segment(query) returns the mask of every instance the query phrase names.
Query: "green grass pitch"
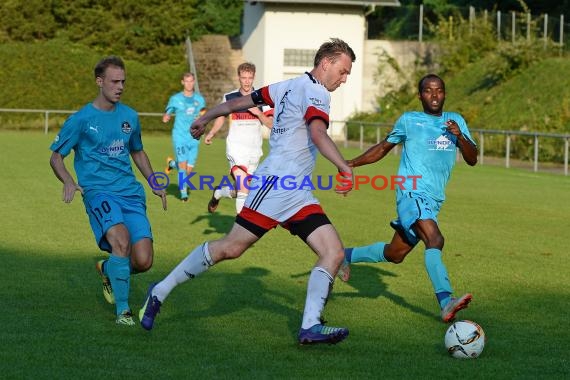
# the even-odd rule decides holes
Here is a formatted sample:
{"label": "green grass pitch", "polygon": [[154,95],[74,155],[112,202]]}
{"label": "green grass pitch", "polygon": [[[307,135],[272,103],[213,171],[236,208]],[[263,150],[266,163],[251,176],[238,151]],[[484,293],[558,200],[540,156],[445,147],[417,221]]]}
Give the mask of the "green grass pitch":
{"label": "green grass pitch", "polygon": [[[355,264],[350,283],[337,282],[324,314],[330,324],[350,327],[350,337],[339,345],[300,347],[295,343],[305,297],[307,277],[316,257],[301,241],[280,228],[269,233],[240,259],[220,264],[200,277],[177,288],[165,304],[153,331],[115,326],[113,308],[104,301],[93,263],[106,256],[96,247],[80,197],[68,206],[61,201],[62,186],[52,174],[48,161],[53,134],[2,132],[0,136],[0,318],[1,324],[0,373],[2,378],[191,378],[233,378],[256,379],[293,378],[388,378],[558,379],[570,377],[569,349],[570,261],[568,246],[570,177],[485,166],[457,165],[448,187],[447,200],[440,214],[440,225],[446,239],[444,258],[456,293],[472,292],[475,300],[459,317],[479,322],[487,334],[487,345],[480,359],[463,361],[449,358],[442,342],[447,325],[440,322],[437,306],[423,264],[423,247],[417,247],[402,265]],[[223,199],[215,215],[205,211],[211,191],[193,191],[187,204],[178,201],[174,184],[169,188],[168,211],[161,211],[160,200],[147,190],[148,213],[155,238],[155,264],[149,272],[132,277],[130,305],[137,313],[149,283],[161,279],[197,244],[222,236],[234,222],[234,203]],[[391,238],[388,222],[394,215],[394,193],[366,187],[342,197],[329,190],[315,192],[348,247]],[[224,140],[216,140],[213,146],[201,146],[196,172],[220,177],[227,172]],[[171,151],[170,136],[146,134],[142,138],[155,170],[162,170]],[[356,174],[394,175],[398,157],[389,155],[383,162],[357,169]],[[316,174],[335,175],[334,166],[319,157]],[[346,148],[344,157],[353,158],[359,151]]]}

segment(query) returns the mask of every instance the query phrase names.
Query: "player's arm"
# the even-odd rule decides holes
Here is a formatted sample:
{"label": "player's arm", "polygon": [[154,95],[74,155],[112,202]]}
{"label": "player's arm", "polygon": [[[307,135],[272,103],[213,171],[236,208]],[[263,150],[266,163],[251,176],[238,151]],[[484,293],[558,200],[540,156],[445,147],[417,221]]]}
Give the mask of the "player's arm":
{"label": "player's arm", "polygon": [[57,152],[53,152],[50,158],[50,165],[55,175],[64,185],[62,199],[66,203],[70,203],[74,197],[75,191],[79,191],[83,194],[83,189],[77,184],[65,166],[64,162],[64,158],[61,154]]}
{"label": "player's arm", "polygon": [[216,134],[221,128],[222,127],[225,120],[225,116],[220,116],[215,119],[213,126],[209,132],[205,137],[204,142],[208,145],[212,143],[212,140]]}
{"label": "player's arm", "polygon": [[173,113],[174,115],[174,108],[172,107],[170,101],[169,104],[168,104],[164,114],[163,115],[162,119],[163,123],[168,123],[170,120]]}
{"label": "player's arm", "polygon": [[448,120],[446,123],[448,131],[457,137],[457,145],[462,153],[462,157],[468,165],[472,166],[476,165],[478,158],[477,149],[473,142],[464,136],[460,129],[459,125],[453,120]]}
{"label": "player's arm", "polygon": [[311,139],[321,154],[328,160],[336,166],[343,180],[342,182],[348,185],[341,188],[337,187],[336,192],[342,194],[348,193],[352,188],[353,179],[352,176],[352,170],[338,149],[336,145],[327,133],[327,126],[323,120],[315,117],[310,123],[309,126],[310,135]]}
{"label": "player's arm", "polygon": [[209,110],[202,116],[193,122],[190,128],[190,133],[195,139],[199,139],[204,134],[206,126],[210,121],[221,116],[226,116],[233,112],[244,109],[250,108],[254,106],[254,102],[251,95],[242,96],[217,105]]}
{"label": "player's arm", "polygon": [[385,139],[379,143],[373,146],[363,153],[355,158],[348,160],[348,164],[352,167],[356,167],[373,163],[378,161],[387,155],[393,148],[396,144],[390,142]]}
{"label": "player's arm", "polygon": [[253,107],[248,110],[248,111],[258,118],[263,125],[268,128],[271,129],[273,124],[273,116],[271,115],[267,115],[261,110],[257,107]]}
{"label": "player's arm", "polygon": [[[148,181],[153,181],[154,172],[151,165],[147,155],[143,150],[138,151],[131,151],[131,156],[135,164],[144,177],[146,178],[148,183],[151,183]],[[163,209],[167,210],[166,193],[164,189],[158,189],[152,186],[151,185],[152,192],[157,196],[161,197]]]}
{"label": "player's arm", "polygon": [[462,154],[462,156],[466,163],[471,166],[476,166],[478,159],[478,154],[476,146],[468,139],[462,134],[458,137],[457,142],[458,146]]}

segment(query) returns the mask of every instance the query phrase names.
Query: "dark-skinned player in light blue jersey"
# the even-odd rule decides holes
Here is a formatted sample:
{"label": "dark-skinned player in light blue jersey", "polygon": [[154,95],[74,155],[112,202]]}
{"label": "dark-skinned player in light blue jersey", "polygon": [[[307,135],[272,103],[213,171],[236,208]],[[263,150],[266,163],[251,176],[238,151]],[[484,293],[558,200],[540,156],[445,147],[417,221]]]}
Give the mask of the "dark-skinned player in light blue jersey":
{"label": "dark-skinned player in light blue jersey", "polygon": [[[163,118],[163,122],[167,123],[170,119],[172,114],[176,117],[172,131],[172,141],[176,159],[174,160],[170,157],[167,158],[167,167],[165,170],[168,174],[173,167],[178,167],[179,179],[187,177],[192,171],[196,162],[199,150],[199,145],[200,141],[192,137],[189,132],[189,127],[205,110],[206,104],[202,95],[195,91],[195,78],[194,74],[190,72],[185,72],[182,77],[181,82],[184,90],[171,96],[167,105]],[[179,183],[180,199],[185,203],[188,199],[188,184],[184,182]]]}
{"label": "dark-skinned player in light blue jersey", "polygon": [[402,154],[398,174],[407,180],[400,186],[396,186],[396,199],[397,219],[389,223],[395,232],[390,243],[378,242],[368,246],[345,249],[345,260],[337,275],[344,281],[348,281],[350,277],[350,264],[361,262],[384,262],[401,263],[417,244],[421,241],[425,244],[425,266],[441,310],[441,317],[444,322],[452,321],[458,311],[468,306],[472,298],[470,293],[457,298],[452,296],[453,292],[445,265],[442,260],[442,251],[444,244],[444,238],[439,228],[437,217],[445,198],[445,189],[455,163],[458,148],[467,165],[474,166],[477,162],[477,148],[463,117],[457,113],[443,111],[445,96],[445,83],[440,77],[430,74],[420,80],[418,86],[418,95],[423,107],[423,112],[405,112],[397,121],[393,129],[385,139],[354,159],[347,161],[352,168],[376,162],[386,156],[388,152],[398,144],[403,144]]}
{"label": "dark-skinned player in light blue jersey", "polygon": [[[146,202],[144,188],[136,179],[131,166],[131,158],[145,178],[152,180],[153,170],[143,147],[138,113],[131,108],[119,102],[126,79],[124,62],[118,57],[111,56],[101,60],[95,67],[95,80],[100,92],[93,102],[88,104],[67,119],[50,148],[52,152],[50,164],[56,176],[63,184],[63,202],[70,203],[73,199],[76,191],[80,191],[96,241],[100,249],[110,253],[108,260],[101,260],[96,264],[96,268],[103,281],[103,295],[108,302],[116,305],[116,324],[131,326],[135,324],[128,302],[131,272],[145,272],[152,266],[153,250],[151,227],[146,214]],[[65,166],[64,159],[71,151],[75,151],[74,164],[77,184]],[[164,190],[153,190],[153,194],[162,198],[162,206],[166,211],[166,195]]]}

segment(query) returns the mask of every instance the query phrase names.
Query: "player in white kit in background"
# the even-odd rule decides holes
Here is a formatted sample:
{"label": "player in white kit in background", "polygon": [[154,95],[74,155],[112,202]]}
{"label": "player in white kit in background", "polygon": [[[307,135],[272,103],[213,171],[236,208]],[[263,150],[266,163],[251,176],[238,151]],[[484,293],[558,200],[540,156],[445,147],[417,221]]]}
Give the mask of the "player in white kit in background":
{"label": "player in white kit in background", "polygon": [[[249,190],[248,185],[248,176],[253,174],[256,169],[263,154],[262,148],[264,127],[271,129],[273,121],[273,110],[268,105],[264,105],[236,111],[229,114],[229,129],[226,141],[226,154],[230,167],[230,172],[235,184],[233,188],[228,186],[217,186],[208,204],[208,212],[213,213],[216,209],[221,198],[236,198],[236,213],[238,214],[242,209]],[[223,95],[222,103],[233,99],[251,94],[254,90],[253,85],[256,69],[254,64],[247,62],[238,65],[237,71],[240,88]],[[225,120],[226,116],[219,116],[214,122],[213,127],[204,139],[205,144],[210,145],[214,136],[222,126]]]}

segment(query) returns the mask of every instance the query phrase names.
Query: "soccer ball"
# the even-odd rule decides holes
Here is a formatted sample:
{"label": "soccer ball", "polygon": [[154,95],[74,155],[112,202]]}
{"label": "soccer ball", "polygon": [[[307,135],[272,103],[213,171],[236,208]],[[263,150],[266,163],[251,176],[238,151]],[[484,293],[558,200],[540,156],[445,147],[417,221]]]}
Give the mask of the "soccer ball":
{"label": "soccer ball", "polygon": [[484,331],[477,323],[467,320],[462,320],[453,323],[446,331],[444,342],[449,354],[453,357],[465,359],[472,358],[477,358],[482,352],[484,348],[486,339]]}

